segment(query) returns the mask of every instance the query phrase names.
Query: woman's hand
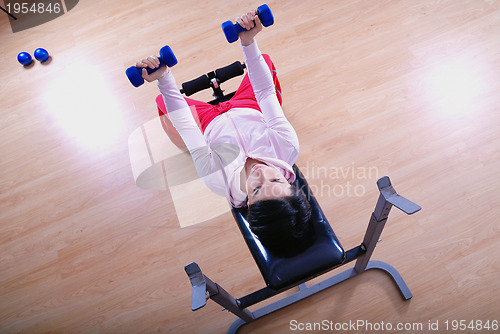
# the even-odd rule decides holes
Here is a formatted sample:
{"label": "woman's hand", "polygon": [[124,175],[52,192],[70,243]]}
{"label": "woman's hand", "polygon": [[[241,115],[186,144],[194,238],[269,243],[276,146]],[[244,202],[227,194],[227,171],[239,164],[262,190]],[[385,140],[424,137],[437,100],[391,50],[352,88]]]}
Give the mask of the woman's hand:
{"label": "woman's hand", "polygon": [[155,69],[159,67],[160,63],[159,59],[155,56],[150,56],[138,62],[136,65],[137,68],[143,68],[142,72],[142,76],[146,81],[151,82],[159,79],[164,76],[167,72],[169,68],[165,65],[158,69],[154,72],[150,74],[149,75],[146,69],[147,68]]}
{"label": "woman's hand", "polygon": [[256,10],[251,10],[251,11],[237,18],[236,17],[236,22],[241,26],[247,30],[240,33],[239,36],[242,46],[248,46],[254,42],[254,38],[262,29],[262,25],[258,16]]}

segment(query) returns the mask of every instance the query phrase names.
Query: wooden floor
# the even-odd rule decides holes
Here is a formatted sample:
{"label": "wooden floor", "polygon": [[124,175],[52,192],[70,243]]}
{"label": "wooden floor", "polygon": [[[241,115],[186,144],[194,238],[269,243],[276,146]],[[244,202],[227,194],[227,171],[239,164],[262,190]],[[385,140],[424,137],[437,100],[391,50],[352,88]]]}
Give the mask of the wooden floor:
{"label": "wooden floor", "polygon": [[[229,212],[181,229],[169,191],[142,190],[134,182],[127,138],[139,127],[155,118],[157,89],[154,83],[133,89],[124,74],[126,68],[169,43],[180,61],[173,71],[179,83],[243,58],[238,44],[226,43],[219,24],[261,3],[239,0],[214,1],[186,0],[181,1],[81,0],[73,10],[51,22],[13,34],[7,16],[0,12],[0,104],[0,333],[222,333],[236,318],[212,302],[194,314],[190,309],[191,288],[183,266],[195,260],[206,274],[238,298],[265,285]],[[409,217],[394,208],[373,258],[390,263],[400,271],[415,297],[403,302],[390,279],[380,272],[369,272],[245,327],[243,333],[321,332],[293,330],[294,321],[303,325],[325,321],[343,325],[362,320],[373,325],[341,331],[351,333],[382,332],[381,323],[393,325],[393,332],[428,333],[430,322],[442,332],[455,320],[500,322],[500,173],[500,0],[400,1],[268,1],[277,22],[257,36],[261,50],[273,57],[282,86],[285,113],[299,135],[301,151],[297,164],[304,172],[345,249],[359,245],[378,196],[376,179],[388,174],[399,193],[424,207],[422,211]],[[20,51],[32,52],[42,46],[53,56],[47,63],[24,68],[15,59]],[[395,330],[398,323],[406,325],[407,330]]]}

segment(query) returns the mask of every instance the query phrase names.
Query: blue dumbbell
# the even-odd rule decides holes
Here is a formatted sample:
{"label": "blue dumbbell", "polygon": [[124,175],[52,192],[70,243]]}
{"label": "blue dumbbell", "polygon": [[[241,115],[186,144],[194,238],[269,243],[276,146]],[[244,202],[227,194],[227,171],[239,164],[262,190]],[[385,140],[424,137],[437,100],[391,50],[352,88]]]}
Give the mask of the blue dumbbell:
{"label": "blue dumbbell", "polygon": [[29,53],[25,52],[22,52],[18,54],[17,58],[19,63],[20,63],[25,66],[26,66],[30,65],[33,61],[31,56]]}
{"label": "blue dumbbell", "polygon": [[[158,58],[160,62],[160,66],[156,69],[146,68],[149,75],[154,72],[161,67],[165,65],[172,67],[177,64],[177,60],[171,48],[167,45],[160,49],[159,56]],[[142,76],[142,68],[138,68],[133,65],[126,70],[126,74],[133,86],[138,87],[144,83],[144,80]]]}
{"label": "blue dumbbell", "polygon": [[46,49],[41,48],[37,48],[34,52],[34,57],[39,61],[42,63],[48,60],[50,56]]}
{"label": "blue dumbbell", "polygon": [[[242,27],[237,23],[233,24],[231,21],[227,21],[222,24],[222,29],[225,35],[228,42],[232,43],[238,40],[238,35],[242,32],[247,30]],[[257,8],[257,14],[261,22],[264,27],[268,27],[274,23],[274,18],[270,9],[268,5],[264,4]]]}

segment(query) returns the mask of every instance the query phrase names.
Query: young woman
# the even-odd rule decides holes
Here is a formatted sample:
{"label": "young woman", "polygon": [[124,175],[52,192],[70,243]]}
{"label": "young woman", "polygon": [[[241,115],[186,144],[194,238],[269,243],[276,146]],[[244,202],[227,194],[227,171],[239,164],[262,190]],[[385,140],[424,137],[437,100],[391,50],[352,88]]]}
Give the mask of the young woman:
{"label": "young woman", "polygon": [[[290,256],[300,251],[310,243],[311,228],[309,222],[311,214],[309,204],[302,191],[290,184],[296,179],[292,166],[298,157],[299,149],[298,139],[294,129],[285,117],[281,105],[280,88],[274,65],[267,55],[262,55],[254,38],[262,29],[261,23],[254,9],[235,20],[247,30],[239,34],[246,67],[248,72],[233,98],[216,106],[186,98],[181,95],[170,69],[165,66],[148,75],[145,67],[155,68],[159,67],[159,60],[153,56],[144,59],[135,65],[139,68],[143,68],[142,75],[146,81],[151,82],[156,80],[164,101],[169,118],[181,136],[191,155],[198,173],[208,187],[217,194],[227,197],[232,206],[239,207],[248,206],[247,219],[253,232],[270,251],[282,256]],[[200,122],[200,126],[196,123],[191,112],[190,106],[195,108]]]}

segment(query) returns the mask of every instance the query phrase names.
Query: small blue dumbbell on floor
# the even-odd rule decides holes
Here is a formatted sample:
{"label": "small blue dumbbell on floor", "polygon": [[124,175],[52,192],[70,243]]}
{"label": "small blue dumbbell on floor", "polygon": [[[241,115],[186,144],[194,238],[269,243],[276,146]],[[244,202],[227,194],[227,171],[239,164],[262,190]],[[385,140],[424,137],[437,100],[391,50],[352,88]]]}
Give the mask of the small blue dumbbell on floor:
{"label": "small blue dumbbell on floor", "polygon": [[[222,24],[222,29],[225,35],[228,42],[232,43],[238,40],[238,36],[240,32],[242,32],[246,30],[237,23],[233,24],[231,21],[227,21]],[[261,22],[264,27],[268,27],[274,23],[274,18],[270,9],[268,5],[264,4],[257,8],[257,14]]]}
{"label": "small blue dumbbell on floor", "polygon": [[17,58],[19,63],[25,66],[26,66],[30,65],[33,61],[31,56],[29,53],[25,52],[22,52],[18,54]]}
{"label": "small blue dumbbell on floor", "polygon": [[44,62],[48,60],[50,56],[49,57],[49,53],[45,49],[41,48],[37,48],[34,52],[34,57],[39,61],[43,63]]}
{"label": "small blue dumbbell on floor", "polygon": [[[172,67],[177,64],[177,60],[171,48],[167,45],[160,49],[159,55],[158,59],[160,60],[160,65],[157,69],[146,68],[149,75],[154,72],[161,67],[165,65]],[[133,86],[138,87],[144,83],[144,79],[142,77],[142,68],[138,68],[133,65],[126,70],[126,74]]]}

